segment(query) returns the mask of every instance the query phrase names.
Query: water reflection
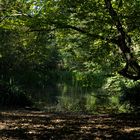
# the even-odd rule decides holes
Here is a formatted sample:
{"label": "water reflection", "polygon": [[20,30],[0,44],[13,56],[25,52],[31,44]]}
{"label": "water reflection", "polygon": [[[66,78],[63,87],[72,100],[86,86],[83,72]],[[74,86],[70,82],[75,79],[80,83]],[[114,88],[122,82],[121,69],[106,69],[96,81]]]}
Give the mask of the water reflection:
{"label": "water reflection", "polygon": [[101,89],[91,90],[83,89],[79,87],[75,87],[70,85],[63,84],[60,84],[56,85],[50,85],[45,88],[40,90],[40,89],[35,90],[33,96],[32,96],[35,101],[36,101],[36,105],[41,109],[48,111],[60,111],[77,112],[81,112],[86,113],[84,112],[97,113],[103,113],[108,109],[110,108],[112,100],[111,101],[112,97],[107,94],[105,90]]}

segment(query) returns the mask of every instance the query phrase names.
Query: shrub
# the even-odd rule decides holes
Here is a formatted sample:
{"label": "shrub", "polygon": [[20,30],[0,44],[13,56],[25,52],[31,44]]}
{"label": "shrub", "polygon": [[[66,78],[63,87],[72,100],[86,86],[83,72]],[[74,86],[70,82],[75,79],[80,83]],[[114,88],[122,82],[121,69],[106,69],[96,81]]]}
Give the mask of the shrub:
{"label": "shrub", "polygon": [[129,110],[134,111],[140,111],[140,84],[137,84],[131,87],[123,87],[122,90],[122,94],[120,98],[120,102],[121,104],[125,104],[125,105]]}
{"label": "shrub", "polygon": [[2,109],[2,107],[6,107],[10,108],[9,107],[13,108],[17,107],[15,108],[20,107],[31,106],[32,104],[31,100],[27,94],[25,94],[25,93],[22,89],[15,85],[10,85],[6,83],[0,83],[0,105]]}

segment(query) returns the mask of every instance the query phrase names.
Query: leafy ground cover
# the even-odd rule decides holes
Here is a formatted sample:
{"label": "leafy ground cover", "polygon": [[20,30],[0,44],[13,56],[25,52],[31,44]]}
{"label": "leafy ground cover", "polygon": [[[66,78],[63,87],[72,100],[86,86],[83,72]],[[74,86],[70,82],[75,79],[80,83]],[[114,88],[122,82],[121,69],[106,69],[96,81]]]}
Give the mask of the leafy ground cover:
{"label": "leafy ground cover", "polygon": [[128,114],[110,115],[106,114],[96,115],[74,114],[68,113],[49,113],[41,111],[36,111],[18,110],[15,110],[11,111],[1,111],[0,114],[0,139],[17,140],[72,140],[105,140],[103,139],[111,140],[123,140],[125,139],[130,140],[136,140],[140,139],[140,117],[137,115]]}

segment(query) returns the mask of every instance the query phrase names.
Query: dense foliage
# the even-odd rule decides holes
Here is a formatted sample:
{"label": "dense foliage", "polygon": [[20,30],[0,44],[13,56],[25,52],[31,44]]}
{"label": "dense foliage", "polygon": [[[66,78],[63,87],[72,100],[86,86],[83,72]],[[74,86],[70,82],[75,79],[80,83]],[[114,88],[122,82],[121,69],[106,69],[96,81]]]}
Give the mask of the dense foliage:
{"label": "dense foliage", "polygon": [[[22,88],[23,92],[28,91],[29,93],[37,88],[44,88],[53,89],[54,92],[69,92],[77,93],[81,92],[95,94],[93,98],[85,96],[85,102],[91,103],[91,106],[87,105],[83,107],[83,110],[91,110],[92,108],[96,103],[92,100],[100,98],[100,94],[103,95],[103,99],[108,101],[103,105],[108,108],[110,106],[118,108],[117,101],[114,97],[119,97],[121,93],[121,88],[130,87],[134,84],[139,82],[140,78],[140,68],[139,64],[140,56],[139,46],[140,42],[139,31],[140,17],[139,19],[140,3],[138,0],[133,1],[131,0],[85,0],[61,0],[0,0],[0,79],[3,83]],[[61,102],[68,99],[64,97],[59,99]],[[112,101],[110,104],[108,100]]]}

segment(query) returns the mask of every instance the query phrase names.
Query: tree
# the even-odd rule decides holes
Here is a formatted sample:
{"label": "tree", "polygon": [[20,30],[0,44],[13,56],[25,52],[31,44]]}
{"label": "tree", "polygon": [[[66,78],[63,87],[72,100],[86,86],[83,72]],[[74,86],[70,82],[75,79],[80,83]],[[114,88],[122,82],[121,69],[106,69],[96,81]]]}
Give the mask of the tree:
{"label": "tree", "polygon": [[137,60],[132,53],[131,48],[131,39],[129,35],[124,31],[122,24],[116,12],[113,8],[111,2],[111,0],[105,0],[105,3],[111,17],[113,22],[115,25],[118,31],[119,35],[116,41],[117,41],[116,43],[120,49],[124,57],[126,64],[124,68],[120,71],[118,72],[121,74],[125,77],[130,78],[128,79],[139,80],[140,78],[140,67],[137,61]]}
{"label": "tree", "polygon": [[[1,5],[3,6],[1,9],[2,12],[1,17],[1,28],[11,30],[16,30],[20,34],[24,34],[22,38],[26,38],[27,33],[34,38],[35,37],[37,38],[38,34],[47,33],[50,37],[55,35],[55,40],[52,41],[59,47],[59,53],[63,56],[65,56],[63,60],[65,64],[63,65],[67,66],[73,70],[78,69],[86,71],[88,67],[88,71],[93,69],[96,67],[101,70],[105,69],[105,63],[106,65],[106,69],[109,69],[109,74],[118,72],[123,76],[130,79],[136,80],[140,80],[140,68],[138,60],[138,50],[133,51],[133,46],[139,46],[139,38],[135,39],[138,33],[138,27],[136,22],[133,26],[133,21],[138,20],[138,16],[134,17],[134,16],[139,10],[139,2],[135,1],[133,5],[131,0],[127,1],[123,0],[118,1],[104,0],[86,0],[82,1],[76,0],[56,0],[42,1],[38,0],[34,1],[31,0],[27,1],[26,0],[20,1],[16,0],[12,2],[3,0]],[[129,8],[131,12],[128,12]]]}

